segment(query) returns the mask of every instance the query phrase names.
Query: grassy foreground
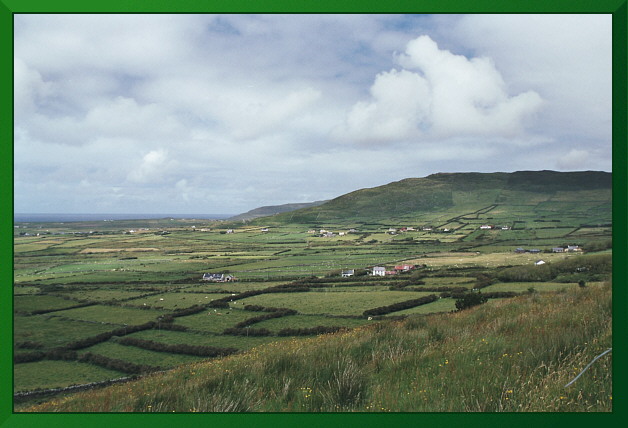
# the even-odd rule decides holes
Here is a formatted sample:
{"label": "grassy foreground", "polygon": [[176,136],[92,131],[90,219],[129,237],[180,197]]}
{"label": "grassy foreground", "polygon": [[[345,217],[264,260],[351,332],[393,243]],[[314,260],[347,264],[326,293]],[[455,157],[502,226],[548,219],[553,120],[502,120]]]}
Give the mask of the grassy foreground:
{"label": "grassy foreground", "polygon": [[185,365],[168,372],[150,375],[137,381],[82,393],[22,410],[37,412],[314,412],[324,411],[392,412],[531,412],[608,412],[612,410],[612,352],[600,357],[572,386],[566,387],[595,357],[611,347],[612,304],[610,282],[603,285],[544,293],[535,293],[510,299],[492,300],[483,305],[455,313],[411,317],[403,321],[376,324],[337,334],[267,344],[244,353],[216,360]]}

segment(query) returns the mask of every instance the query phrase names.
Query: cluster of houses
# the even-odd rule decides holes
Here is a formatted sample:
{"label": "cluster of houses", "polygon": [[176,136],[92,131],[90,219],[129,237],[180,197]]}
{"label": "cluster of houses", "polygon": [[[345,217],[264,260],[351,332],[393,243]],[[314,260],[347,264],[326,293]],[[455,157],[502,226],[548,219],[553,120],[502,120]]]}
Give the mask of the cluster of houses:
{"label": "cluster of houses", "polygon": [[[583,250],[577,245],[571,245],[566,247],[556,247],[552,248],[551,253],[577,252],[581,252]],[[519,247],[514,250],[515,253],[520,254],[526,253],[537,254],[543,252],[539,249],[526,249]]]}
{"label": "cluster of houses", "polygon": [[215,282],[231,282],[238,281],[236,277],[232,275],[219,273],[205,273],[202,278],[202,280],[206,281]]}
{"label": "cluster of houses", "polygon": [[311,229],[307,231],[310,234],[314,234],[315,237],[327,237],[344,236],[350,233],[355,233],[359,232],[355,229],[349,229],[348,231],[344,232],[334,232],[323,229],[318,230],[320,231],[313,230],[315,229]]}
{"label": "cluster of houses", "polygon": [[478,228],[481,230],[494,230],[492,229],[499,230],[509,230],[512,228],[509,226],[502,226],[486,225],[482,225]]}
{"label": "cluster of houses", "polygon": [[[377,266],[373,267],[370,274],[373,276],[382,276],[395,275],[399,273],[408,272],[416,268],[416,265],[404,264],[395,266],[392,270],[388,270],[382,266]],[[355,273],[355,269],[348,269],[341,272],[341,277],[352,277]]]}

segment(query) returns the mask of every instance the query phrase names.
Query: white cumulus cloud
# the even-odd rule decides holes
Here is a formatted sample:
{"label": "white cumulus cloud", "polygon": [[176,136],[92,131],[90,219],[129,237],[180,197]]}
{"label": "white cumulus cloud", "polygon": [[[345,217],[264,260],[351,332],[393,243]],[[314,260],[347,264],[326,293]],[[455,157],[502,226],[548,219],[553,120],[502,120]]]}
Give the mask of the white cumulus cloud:
{"label": "white cumulus cloud", "polygon": [[403,69],[379,74],[370,90],[371,101],[356,103],[348,114],[344,126],[338,135],[359,141],[396,141],[422,137],[428,139],[440,139],[463,136],[506,137],[519,135],[523,132],[526,118],[538,111],[542,104],[542,99],[535,91],[529,91],[513,96],[509,95],[507,85],[492,61],[488,58],[468,58],[439,48],[429,36],[421,36],[408,43],[405,53],[398,56],[398,60]]}

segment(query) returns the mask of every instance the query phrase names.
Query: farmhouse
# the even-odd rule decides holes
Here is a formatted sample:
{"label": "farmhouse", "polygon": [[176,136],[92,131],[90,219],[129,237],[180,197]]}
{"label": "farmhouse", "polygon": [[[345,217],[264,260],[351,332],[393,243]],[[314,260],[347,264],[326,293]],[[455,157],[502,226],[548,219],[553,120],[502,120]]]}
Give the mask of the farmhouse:
{"label": "farmhouse", "polygon": [[488,230],[493,229],[493,226],[489,225],[484,225],[480,226],[480,229],[483,230]]}
{"label": "farmhouse", "polygon": [[344,277],[350,277],[354,275],[354,269],[350,269],[342,271],[341,276]]}
{"label": "farmhouse", "polygon": [[385,267],[375,266],[377,267],[373,267],[372,271],[372,275],[375,276],[385,276],[386,272],[386,271]]}
{"label": "farmhouse", "polygon": [[552,252],[555,253],[562,253],[564,252],[564,248],[562,247],[554,247],[556,248],[552,248]]}

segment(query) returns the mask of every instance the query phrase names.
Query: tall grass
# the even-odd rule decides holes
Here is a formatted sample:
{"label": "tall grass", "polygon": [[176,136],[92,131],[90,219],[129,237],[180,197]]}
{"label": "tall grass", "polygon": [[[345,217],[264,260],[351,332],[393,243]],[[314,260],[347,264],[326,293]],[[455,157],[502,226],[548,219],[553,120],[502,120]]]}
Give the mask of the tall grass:
{"label": "tall grass", "polygon": [[373,324],[344,333],[266,344],[242,354],[211,361],[191,364],[165,373],[150,375],[136,382],[78,394],[65,400],[43,404],[26,410],[70,412],[83,411],[244,412],[248,411],[317,412],[378,412],[391,411],[414,412],[479,412],[612,411],[612,352],[600,358],[572,386],[564,387],[598,355],[611,346],[611,293],[609,284],[550,293],[532,294],[502,301],[491,301],[483,305],[455,313],[411,317],[404,321]]}

